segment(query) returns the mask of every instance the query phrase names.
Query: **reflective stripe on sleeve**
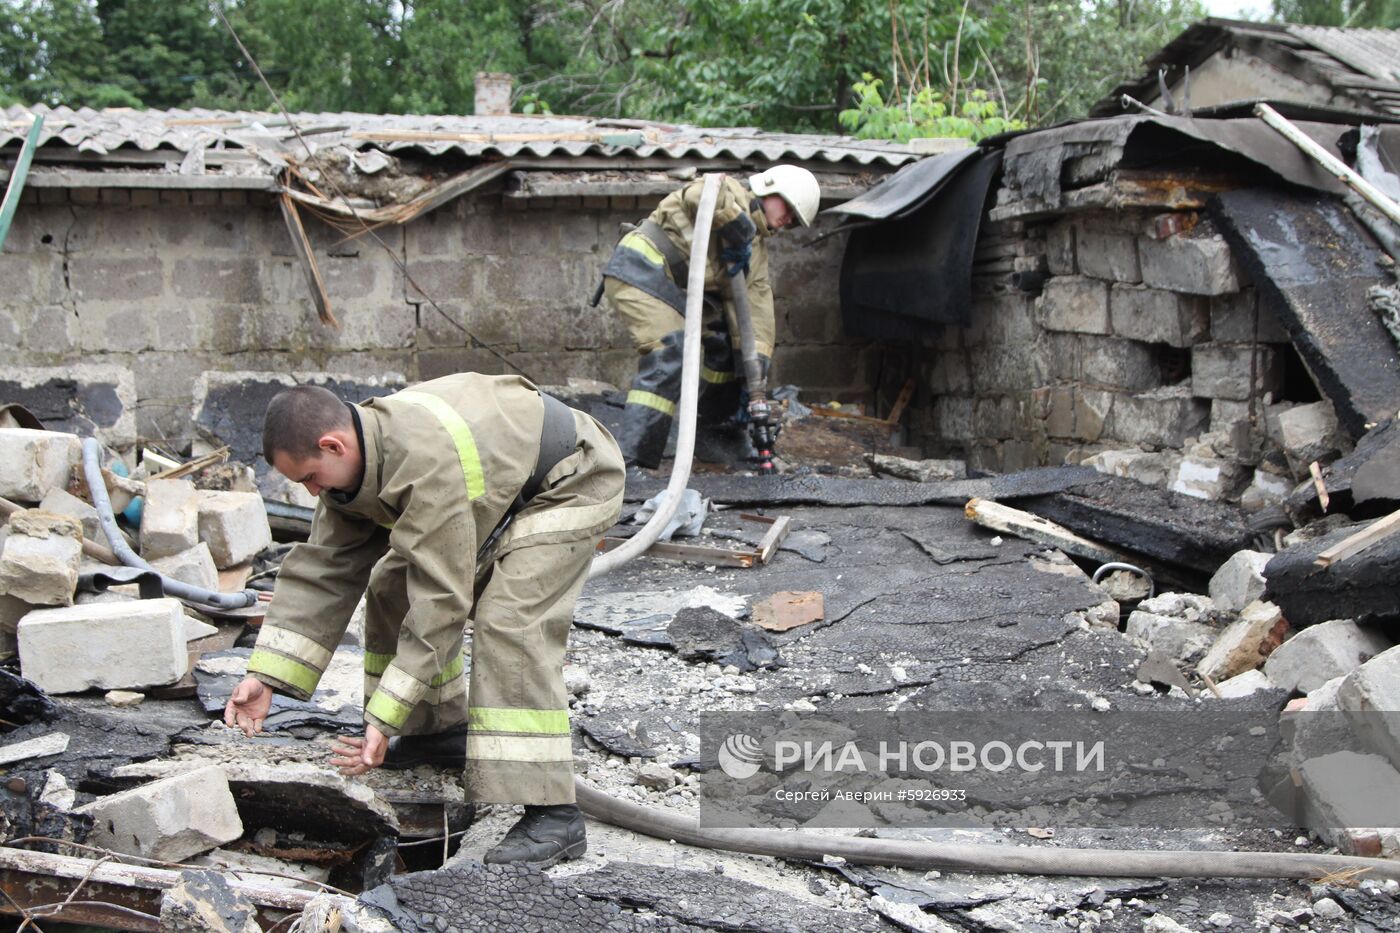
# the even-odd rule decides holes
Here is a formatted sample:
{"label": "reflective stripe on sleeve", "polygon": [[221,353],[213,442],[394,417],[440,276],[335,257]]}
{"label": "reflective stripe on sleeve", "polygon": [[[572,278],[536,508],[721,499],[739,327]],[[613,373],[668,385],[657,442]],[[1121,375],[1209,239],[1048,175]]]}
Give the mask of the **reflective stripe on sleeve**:
{"label": "reflective stripe on sleeve", "polygon": [[636,404],[651,408],[669,416],[674,417],[676,410],[676,404],[672,401],[654,393],[634,389],[629,391],[626,400],[626,404]]}
{"label": "reflective stripe on sleeve", "polygon": [[473,760],[498,760],[532,762],[564,762],[573,761],[571,740],[568,735],[544,736],[475,735],[469,732],[467,738],[467,758]]}
{"label": "reflective stripe on sleeve", "polygon": [[365,708],[366,713],[374,717],[394,729],[402,728],[411,712],[412,707],[387,694],[380,689],[375,691]]}
{"label": "reflective stripe on sleeve", "polygon": [[258,636],[255,648],[268,649],[297,660],[304,661],[307,665],[323,671],[329,664],[334,651],[305,636],[285,628],[264,627]]}
{"label": "reflective stripe on sleeve", "polygon": [[254,650],[249,659],[246,671],[250,674],[258,673],[273,678],[309,695],[314,693],[322,672],[302,662],[265,649],[258,648]]}
{"label": "reflective stripe on sleeve", "polygon": [[460,676],[464,669],[464,660],[462,655],[459,651],[441,673],[431,679],[429,686],[436,689],[451,680]]}
{"label": "reflective stripe on sleeve", "polygon": [[429,689],[429,685],[418,680],[397,667],[391,664],[381,677],[377,693],[387,693],[411,707],[417,704]]}
{"label": "reflective stripe on sleeve", "polygon": [[366,674],[377,677],[382,675],[394,658],[395,654],[385,654],[366,651],[364,655],[363,667]]}
{"label": "reflective stripe on sleeve", "polygon": [[450,435],[456,448],[463,473],[469,501],[485,494],[484,477],[477,448],[470,428],[462,417],[444,400],[428,393],[404,390],[391,397],[403,400],[424,408],[434,415]]}
{"label": "reflective stripe on sleeve", "polygon": [[530,733],[540,735],[569,735],[568,710],[553,710],[470,707],[468,711],[469,728],[492,732]]}

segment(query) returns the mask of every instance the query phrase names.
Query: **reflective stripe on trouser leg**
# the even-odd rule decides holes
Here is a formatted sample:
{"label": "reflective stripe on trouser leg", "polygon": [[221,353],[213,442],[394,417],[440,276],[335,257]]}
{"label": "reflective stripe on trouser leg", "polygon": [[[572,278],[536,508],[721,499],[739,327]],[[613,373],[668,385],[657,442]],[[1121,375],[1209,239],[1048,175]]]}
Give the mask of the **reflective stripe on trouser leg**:
{"label": "reflective stripe on trouser leg", "polygon": [[658,467],[663,455],[680,396],[683,359],[683,332],[677,331],[665,335],[658,348],[642,356],[638,362],[638,373],[628,394],[621,427],[617,439],[625,458],[646,467]]}
{"label": "reflective stripe on trouser leg", "polygon": [[470,679],[468,758],[464,786],[468,801],[546,805],[574,802],[573,766],[566,691],[563,684],[562,666],[577,596],[585,580],[593,552],[592,539],[559,544],[530,545],[504,554],[494,565],[478,600],[472,631],[473,664]]}
{"label": "reflective stripe on trouser leg", "polygon": [[[390,551],[373,567],[366,596],[364,643],[365,651],[364,696],[367,703],[372,696],[381,676],[396,653],[399,635],[409,608],[407,593],[407,564],[397,553]],[[413,709],[401,730],[402,734],[419,735],[441,732],[459,725],[466,720],[466,684],[462,669],[462,657],[460,653],[448,661],[447,668],[432,682],[432,688]]]}

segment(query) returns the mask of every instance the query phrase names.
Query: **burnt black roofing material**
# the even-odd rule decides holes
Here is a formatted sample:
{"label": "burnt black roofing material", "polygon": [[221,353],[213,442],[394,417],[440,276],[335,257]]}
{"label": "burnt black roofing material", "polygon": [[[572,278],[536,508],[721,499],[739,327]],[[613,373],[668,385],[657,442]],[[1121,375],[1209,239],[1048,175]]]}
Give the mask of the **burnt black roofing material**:
{"label": "burnt black roofing material", "polygon": [[1369,424],[1378,423],[1400,411],[1400,355],[1393,340],[1369,305],[1366,293],[1374,286],[1390,282],[1381,265],[1382,251],[1346,208],[1333,197],[1260,188],[1221,193],[1211,200],[1211,213],[1260,294],[1263,303],[1282,322],[1322,393],[1332,402],[1341,425],[1354,441],[1365,433]]}

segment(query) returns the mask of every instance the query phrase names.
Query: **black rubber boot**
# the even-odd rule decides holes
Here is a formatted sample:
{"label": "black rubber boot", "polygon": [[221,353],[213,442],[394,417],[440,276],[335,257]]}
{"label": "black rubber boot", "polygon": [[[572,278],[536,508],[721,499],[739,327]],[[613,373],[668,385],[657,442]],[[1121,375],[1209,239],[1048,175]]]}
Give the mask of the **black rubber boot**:
{"label": "black rubber boot", "polygon": [[392,770],[401,770],[423,765],[428,765],[449,769],[464,769],[466,762],[466,745],[467,727],[463,725],[442,732],[422,735],[406,735],[390,737],[382,767]]}
{"label": "black rubber boot", "polygon": [[682,367],[682,331],[665,335],[659,348],[641,357],[638,362],[638,372],[630,389],[621,425],[616,437],[627,464],[655,468],[660,464],[669,435],[680,390]]}
{"label": "black rubber boot", "polygon": [[563,860],[580,858],[586,851],[586,833],[584,817],[578,807],[573,804],[546,806],[526,805],[524,815],[507,833],[503,840],[484,854],[483,862],[495,864],[528,864],[535,867],[544,868]]}

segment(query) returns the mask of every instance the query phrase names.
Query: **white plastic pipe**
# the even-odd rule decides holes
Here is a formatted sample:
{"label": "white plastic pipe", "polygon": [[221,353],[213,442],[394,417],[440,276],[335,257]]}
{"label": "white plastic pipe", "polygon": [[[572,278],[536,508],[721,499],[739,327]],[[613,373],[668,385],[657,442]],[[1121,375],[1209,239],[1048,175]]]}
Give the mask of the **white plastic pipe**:
{"label": "white plastic pipe", "polygon": [[695,221],[690,254],[684,333],[682,382],[678,421],[678,441],[671,474],[664,497],[655,513],[642,529],[620,546],[595,558],[589,572],[590,579],[609,573],[645,552],[655,543],[677,510],[690,476],[694,449],[701,355],[701,331],[707,254],[714,209],[716,205],[721,175],[709,172],[705,176]]}

